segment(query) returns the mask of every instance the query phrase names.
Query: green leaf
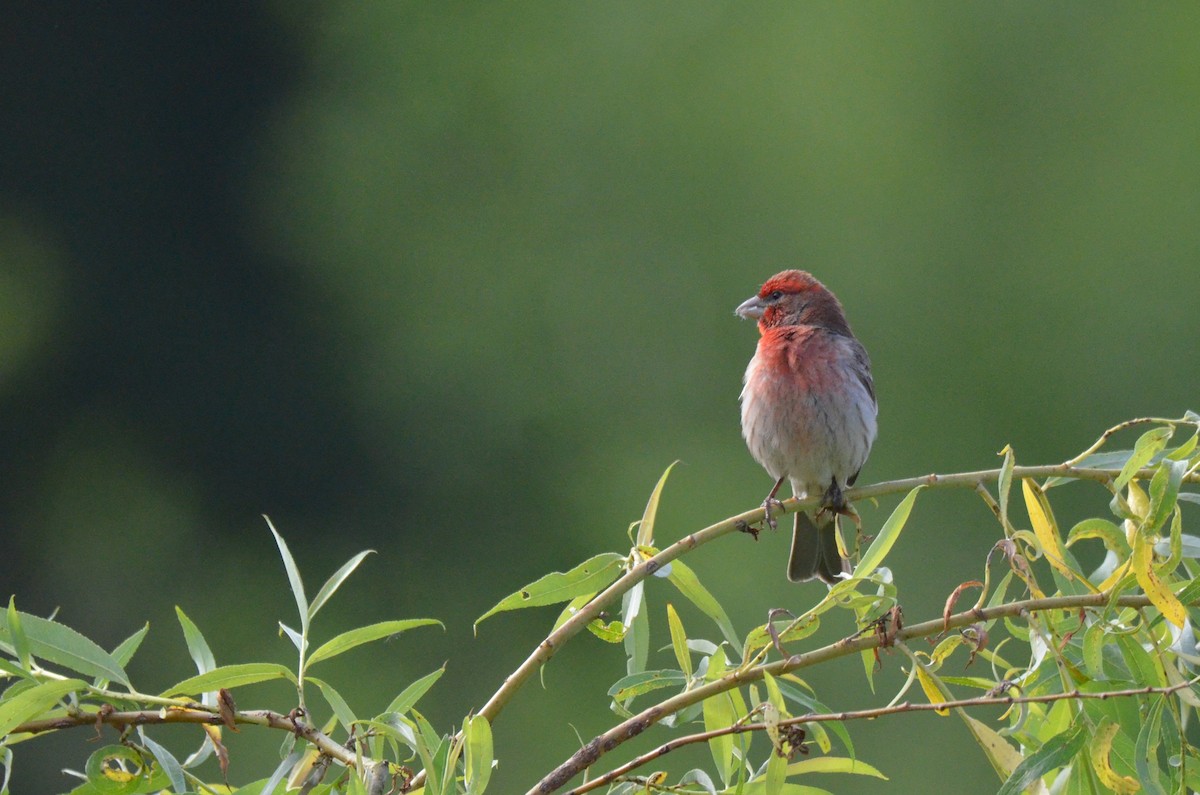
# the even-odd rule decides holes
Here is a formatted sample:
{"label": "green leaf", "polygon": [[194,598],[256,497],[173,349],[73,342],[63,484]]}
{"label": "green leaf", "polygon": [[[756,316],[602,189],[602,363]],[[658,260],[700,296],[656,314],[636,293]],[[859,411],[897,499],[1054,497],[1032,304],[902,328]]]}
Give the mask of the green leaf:
{"label": "green leaf", "polygon": [[197,668],[198,673],[202,674],[212,670],[216,667],[215,658],[203,635],[199,629],[184,612],[179,606],[175,607],[178,620],[182,628],[189,653]]}
{"label": "green leaf", "polygon": [[490,778],[494,756],[492,734],[489,722],[482,716],[477,715],[470,718],[464,725],[465,757],[465,775],[466,795],[482,795]]}
{"label": "green leaf", "polygon": [[702,584],[691,568],[685,565],[679,560],[675,560],[670,563],[670,570],[667,578],[680,592],[684,596],[716,623],[722,634],[740,657],[742,652],[742,645],[730,620],[723,607]]}
{"label": "green leaf", "polygon": [[956,710],[956,714],[962,719],[1002,781],[1006,781],[1023,760],[1020,752],[987,725],[967,714],[965,710]]}
{"label": "green leaf", "polygon": [[440,668],[416,680],[403,689],[393,700],[386,710],[384,710],[384,714],[391,713],[403,714],[408,712],[419,700],[441,677],[445,671],[447,665],[443,664]]}
{"label": "green leaf", "polygon": [[793,763],[788,766],[787,771],[789,775],[798,775],[816,773],[832,773],[860,775],[874,777],[885,781],[889,779],[876,768],[864,762],[849,758],[842,757],[822,756]]}
{"label": "green leaf", "polygon": [[1019,795],[1045,775],[1070,763],[1087,742],[1087,733],[1082,726],[1076,725],[1073,729],[1053,736],[1037,751],[1027,756],[1023,760],[1013,771],[999,791],[997,795]]}
{"label": "green leaf", "polygon": [[90,755],[85,766],[87,781],[83,786],[72,791],[71,795],[76,795],[82,792],[92,795],[129,795],[150,791],[148,787],[150,776],[148,768],[152,767],[135,748],[117,745],[110,745],[98,749]]}
{"label": "green leaf", "polygon": [[309,607],[307,613],[310,621],[340,586],[369,554],[373,554],[375,550],[366,550],[357,554],[348,561],[324,583]]}
{"label": "green leaf", "polygon": [[301,621],[301,635],[306,638],[309,624],[310,613],[300,573],[285,541],[273,525],[268,516],[263,516],[275,540],[286,571]]}
{"label": "green leaf", "polygon": [[649,648],[649,621],[647,616],[643,582],[639,582],[623,595],[621,619],[625,629],[623,643],[627,659],[627,674],[635,674],[644,671],[647,663]]}
{"label": "green leaf", "polygon": [[1065,545],[1069,547],[1079,540],[1094,538],[1102,540],[1106,548],[1116,553],[1124,560],[1130,553],[1130,548],[1125,533],[1112,522],[1101,518],[1088,518],[1077,523],[1069,532]]}
{"label": "green leaf", "polygon": [[570,600],[583,594],[596,592],[605,587],[617,578],[626,558],[619,554],[610,552],[598,554],[565,573],[552,572],[504,598],[474,622],[476,627],[483,621],[498,612],[557,603]]}
{"label": "green leaf", "polygon": [[122,666],[126,665],[132,658],[140,646],[142,641],[148,632],[150,625],[148,621],[143,627],[124,640],[116,647],[112,653],[112,657]]}
{"label": "green leaf", "polygon": [[[737,719],[732,703],[725,693],[719,693],[703,701],[703,717],[705,730],[709,732],[727,728],[733,724]],[[708,744],[719,774],[725,784],[729,785],[733,764],[733,736],[727,734],[709,739]],[[709,659],[706,681],[711,682],[719,680],[725,672],[726,664],[724,649],[719,647]]]}
{"label": "green leaf", "polygon": [[0,738],[8,735],[13,728],[37,717],[54,705],[64,696],[70,693],[82,691],[87,687],[86,683],[77,679],[67,679],[44,682],[22,691],[15,695],[0,702]]}
{"label": "green leaf", "polygon": [[886,521],[856,567],[852,575],[855,578],[866,578],[879,567],[894,544],[908,519],[917,495],[924,487],[919,485],[907,494]]}
{"label": "green leaf", "polygon": [[222,666],[184,680],[163,691],[162,696],[186,695],[192,696],[197,694],[216,691],[223,688],[228,689],[276,679],[285,679],[296,685],[296,677],[289,669],[282,665],[270,663],[247,663]]}
{"label": "green leaf", "polygon": [[639,526],[636,542],[636,546],[647,546],[653,544],[653,535],[654,525],[662,491],[672,469],[680,462],[676,461],[667,467],[654,488],[650,497]]}
{"label": "green leaf", "polygon": [[153,740],[143,731],[143,727],[139,726],[138,733],[142,742],[158,762],[170,781],[175,793],[184,793],[189,792],[181,764],[168,750]]}
{"label": "green leaf", "polygon": [[407,619],[381,622],[341,633],[315,650],[308,659],[307,665],[310,667],[320,661],[334,657],[363,644],[396,635],[413,628],[424,626],[435,625],[444,627],[440,621],[432,619]]}
{"label": "green leaf", "polygon": [[1135,745],[1134,763],[1139,781],[1148,795],[1167,795],[1160,781],[1157,749],[1164,704],[1167,702],[1164,698],[1158,698],[1153,700],[1142,724]]}
{"label": "green leaf", "polygon": [[15,606],[15,596],[10,595],[10,600],[7,609],[8,633],[11,639],[18,662],[24,670],[32,670],[32,659],[28,640],[21,626],[20,615]]}
{"label": "green leaf", "polygon": [[[129,688],[130,683],[123,668],[109,653],[92,641],[76,631],[62,624],[17,610],[19,620],[32,657],[60,665],[79,673],[118,682]],[[0,644],[6,644],[15,651],[7,611],[0,611]]]}
{"label": "green leaf", "polygon": [[672,648],[677,661],[686,678],[690,679],[692,674],[692,663],[690,653],[687,647],[687,637],[680,619],[672,604],[667,602],[667,613],[669,629],[672,641]]}
{"label": "green leaf", "polygon": [[1175,507],[1183,477],[1190,464],[1186,461],[1163,461],[1158,467],[1151,481],[1149,489],[1150,507],[1144,524],[1147,532],[1157,532],[1166,521]]}
{"label": "green leaf", "polygon": [[674,670],[656,670],[654,671],[644,671],[623,677],[610,687],[607,694],[619,702],[625,702],[637,696],[663,688],[681,686],[687,681],[682,672]]}
{"label": "green leaf", "polygon": [[1006,531],[1009,526],[1008,517],[1008,503],[1015,460],[1011,446],[1006,445],[1003,451],[1004,458],[998,479],[998,490],[1001,524]]}
{"label": "green leaf", "polygon": [[[803,616],[799,621],[793,620],[788,621],[783,631],[778,634],[781,645],[803,639],[816,632],[820,625],[819,615],[810,613]],[[756,651],[773,643],[767,625],[763,624],[747,633],[744,662]]]}
{"label": "green leaf", "polygon": [[357,720],[347,703],[333,687],[322,680],[315,677],[307,677],[305,681],[318,687],[326,701],[333,711],[338,720],[346,730],[351,730],[351,725]]}
{"label": "green leaf", "polygon": [[1137,440],[1132,454],[1125,463],[1118,477],[1113,485],[1115,490],[1120,490],[1132,479],[1137,472],[1148,464],[1156,455],[1162,451],[1174,432],[1173,428],[1169,426],[1158,426],[1146,432]]}

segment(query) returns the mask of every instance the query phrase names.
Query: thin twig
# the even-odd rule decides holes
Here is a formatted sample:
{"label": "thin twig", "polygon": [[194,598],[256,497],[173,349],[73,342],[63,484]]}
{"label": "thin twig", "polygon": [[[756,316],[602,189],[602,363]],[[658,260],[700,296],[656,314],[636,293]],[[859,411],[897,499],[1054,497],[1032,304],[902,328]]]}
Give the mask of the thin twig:
{"label": "thin twig", "polygon": [[[831,713],[811,713],[779,721],[776,726],[789,726],[820,722],[840,722],[863,719],[871,719],[895,714],[987,706],[1006,706],[1034,703],[1048,703],[1063,700],[1105,699],[1158,694],[1167,695],[1195,684],[1197,680],[1193,679],[1162,687],[1147,687],[1101,692],[1082,692],[1077,690],[1035,696],[1017,697],[1004,695],[988,696],[934,703],[903,703],[886,707]],[[625,774],[686,745],[703,742],[717,737],[745,732],[764,731],[769,727],[763,723],[742,723],[720,729],[679,737],[610,771],[599,777],[567,791],[563,795],[581,795],[613,782]]]}
{"label": "thin twig", "polygon": [[[110,725],[120,730],[130,726],[180,723],[221,725],[225,722],[221,715],[197,704],[190,708],[174,708],[128,711],[112,711],[103,709],[93,712],[82,711],[59,717],[30,721],[13,728],[10,734],[32,734],[55,730],[87,726]],[[354,752],[331,738],[312,725],[292,716],[268,710],[235,711],[235,723],[256,725],[289,731],[309,742],[324,755],[331,757],[352,769],[357,764]]]}

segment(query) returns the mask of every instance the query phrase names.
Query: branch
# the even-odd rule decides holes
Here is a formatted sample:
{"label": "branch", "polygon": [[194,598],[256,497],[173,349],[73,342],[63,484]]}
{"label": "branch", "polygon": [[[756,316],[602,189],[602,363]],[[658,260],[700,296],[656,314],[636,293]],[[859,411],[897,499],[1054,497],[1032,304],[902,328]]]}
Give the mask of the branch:
{"label": "branch", "polygon": [[[540,643],[529,656],[504,682],[479,711],[491,724],[518,689],[571,638],[632,587],[671,561],[700,546],[746,526],[762,522],[765,512],[761,507],[731,517],[684,537],[649,559],[635,566],[585,605]],[[955,487],[975,488],[984,483],[998,480],[1001,469],[943,475],[933,474],[852,488],[845,491],[846,500],[853,501],[907,492],[918,486],[930,488]],[[1066,464],[1043,466],[1013,467],[1013,479],[1057,477],[1107,482],[1120,475],[1120,469],[1077,468]],[[800,500],[788,499],[783,502],[783,514],[819,505],[819,497]],[[1151,479],[1155,470],[1148,467],[1138,472],[1139,479]],[[1191,473],[1184,479],[1189,482],[1200,482],[1200,473]]]}
{"label": "branch", "polygon": [[[1197,680],[1193,679],[1162,687],[1148,687],[1100,692],[1082,692],[1078,690],[1067,692],[1024,697],[1004,696],[988,696],[935,703],[902,703],[886,707],[834,713],[811,713],[779,721],[778,726],[788,726],[819,722],[840,722],[862,719],[871,719],[893,714],[944,710],[982,706],[1006,706],[1034,703],[1046,703],[1064,700],[1104,699],[1157,694],[1167,695],[1195,684]],[[581,795],[615,781],[625,774],[686,745],[703,742],[721,736],[756,731],[764,731],[769,727],[762,723],[734,725],[720,729],[679,737],[607,773],[580,786],[567,791],[564,795]]]}
{"label": "branch", "polygon": [[[595,763],[601,756],[641,733],[667,716],[720,693],[763,678],[764,672],[776,676],[856,653],[885,645],[885,638],[878,634],[852,636],[818,649],[781,660],[731,672],[721,678],[666,699],[617,725],[593,739],[531,789],[526,795],[547,795],[560,789],[572,778]],[[905,640],[933,635],[979,621],[987,621],[1028,612],[1107,606],[1110,602],[1111,594],[1097,593],[1022,600],[986,608],[974,609],[953,615],[947,620],[939,618],[904,627],[895,634],[894,640]],[[1146,607],[1152,603],[1145,595],[1122,595],[1115,604],[1125,607]]]}
{"label": "branch", "polygon": [[[178,705],[163,709],[128,711],[116,711],[102,707],[94,712],[79,712],[61,717],[29,721],[12,729],[10,735],[26,733],[33,734],[49,731],[86,726],[110,725],[118,729],[139,725],[171,724],[175,723],[223,725],[227,723],[220,714],[203,705],[193,703],[184,708]],[[268,710],[235,711],[232,715],[234,723],[256,725],[289,731],[309,742],[324,755],[335,759],[347,767],[355,768],[357,763],[354,751],[337,742],[312,725],[292,716]]]}

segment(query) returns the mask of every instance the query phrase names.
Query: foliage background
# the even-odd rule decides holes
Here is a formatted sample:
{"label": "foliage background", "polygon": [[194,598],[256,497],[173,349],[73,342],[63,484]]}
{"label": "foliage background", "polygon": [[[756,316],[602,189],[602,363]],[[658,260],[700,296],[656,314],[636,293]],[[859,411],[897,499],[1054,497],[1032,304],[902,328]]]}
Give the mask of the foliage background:
{"label": "foliage background", "polygon": [[[360,712],[384,706],[406,681],[451,661],[423,710],[445,729],[483,701],[546,631],[554,610],[492,618],[472,637],[471,620],[520,584],[606,549],[618,549],[663,467],[679,457],[657,525],[662,542],[759,503],[769,484],[738,437],[736,395],[756,334],[730,312],[775,270],[806,266],[837,292],[873,358],[883,429],[863,480],[997,466],[992,453],[1011,441],[1024,464],[1061,461],[1120,419],[1196,408],[1200,183],[1200,9],[1193,4],[991,3],[384,4],[212,3],[202,6],[25,3],[2,14],[0,162],[0,591],[111,646],[149,619],[153,629],[131,673],[147,691],[191,673],[171,607],[179,603],[205,631],[221,663],[291,657],[274,621],[292,619],[291,595],[259,513],[270,513],[314,585],[358,549],[380,550],[318,621],[316,635],[383,618],[434,616],[447,622],[446,634],[415,633],[332,662],[325,673]],[[621,649],[581,637],[498,719],[496,792],[516,791],[575,749],[570,722],[586,739],[613,722],[603,690],[623,672]],[[923,501],[890,559],[909,618],[937,615],[948,591],[977,571],[996,533],[977,497],[942,493]],[[861,755],[893,778],[828,781],[841,792],[924,791],[930,776],[987,780],[990,768],[957,722],[920,714],[851,727]],[[821,585],[790,586],[783,575],[786,533],[729,540],[688,560],[744,630],[774,607],[803,608]],[[21,746],[13,791],[51,791],[87,755],[80,736]],[[855,663],[810,677],[834,709],[874,704]],[[277,739],[247,732],[232,743],[234,782],[265,774]],[[1075,484],[1055,501],[1063,524],[1108,502],[1103,490]],[[245,708],[285,696],[268,688],[238,697]],[[895,686],[901,660],[887,657],[879,688]],[[690,634],[704,634],[703,618],[678,604]],[[891,508],[863,506],[868,528]]]}

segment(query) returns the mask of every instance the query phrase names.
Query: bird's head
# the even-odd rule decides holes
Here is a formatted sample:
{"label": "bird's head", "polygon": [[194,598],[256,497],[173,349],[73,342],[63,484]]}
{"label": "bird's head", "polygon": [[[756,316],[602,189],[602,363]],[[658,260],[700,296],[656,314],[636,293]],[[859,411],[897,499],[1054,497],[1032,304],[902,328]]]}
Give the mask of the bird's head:
{"label": "bird's head", "polygon": [[757,294],[737,307],[735,313],[742,318],[757,319],[760,330],[781,326],[811,325],[825,328],[835,333],[847,335],[851,333],[842,308],[836,297],[820,282],[805,270],[787,270],[777,274],[766,281]]}

